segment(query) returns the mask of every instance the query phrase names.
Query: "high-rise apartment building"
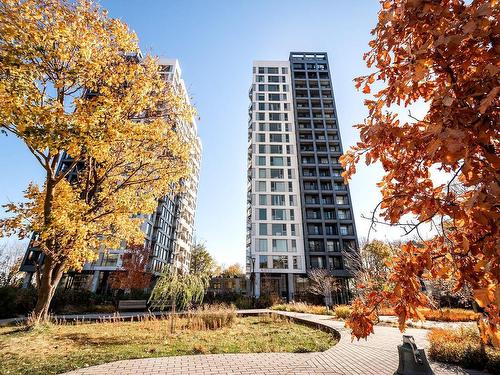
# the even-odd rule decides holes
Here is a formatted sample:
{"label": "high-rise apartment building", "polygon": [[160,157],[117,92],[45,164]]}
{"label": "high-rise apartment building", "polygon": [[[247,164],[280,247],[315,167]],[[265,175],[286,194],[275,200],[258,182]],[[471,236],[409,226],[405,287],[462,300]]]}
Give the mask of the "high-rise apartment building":
{"label": "high-rise apartment building", "polygon": [[[141,226],[145,237],[145,246],[151,249],[148,271],[158,276],[166,265],[171,265],[182,272],[188,272],[193,238],[201,155],[201,141],[197,134],[197,127],[194,117],[188,121],[182,121],[176,125],[176,131],[192,144],[190,159],[190,173],[189,177],[181,181],[182,188],[180,193],[167,195],[159,200],[156,211],[150,214],[143,214],[144,220]],[[127,251],[125,243],[123,248],[100,251],[98,259],[94,262],[85,264],[82,272],[68,272],[61,281],[60,286],[64,288],[82,288],[100,292],[104,292],[108,287],[108,279],[111,273],[122,266],[123,255]],[[175,90],[189,101],[189,97],[183,80],[179,63],[176,59],[169,59],[161,58],[159,62],[162,75],[166,81],[170,82]],[[24,283],[29,283],[35,270],[35,263],[43,264],[43,254],[35,247],[29,246],[20,269],[28,274]],[[60,162],[59,169],[71,164],[71,158],[66,155]],[[68,179],[74,178],[74,174],[69,174]]]}
{"label": "high-rise apartment building", "polygon": [[338,159],[342,153],[342,149],[327,53],[301,53],[292,52],[288,61],[255,61],[253,67],[253,80],[249,95],[251,103],[249,110],[248,152],[247,259],[247,272],[251,281],[251,293],[256,296],[266,293],[275,293],[288,299],[295,299],[307,290],[307,271],[311,269],[326,269],[341,281],[343,287],[336,297],[337,301],[345,302],[349,297],[348,280],[351,274],[343,256],[344,251],[357,251],[357,240],[349,189],[341,177],[342,169]]}

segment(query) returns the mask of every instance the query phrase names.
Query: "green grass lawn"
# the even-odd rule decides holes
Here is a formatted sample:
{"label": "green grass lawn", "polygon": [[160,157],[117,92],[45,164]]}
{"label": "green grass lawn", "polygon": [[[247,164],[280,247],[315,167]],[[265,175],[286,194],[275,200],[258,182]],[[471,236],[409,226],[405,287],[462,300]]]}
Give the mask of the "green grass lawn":
{"label": "green grass lawn", "polygon": [[270,352],[304,352],[323,351],[336,344],[335,340],[330,334],[280,318],[264,316],[237,318],[232,326],[213,330],[191,330],[179,328],[173,335],[169,333],[169,322],[164,320],[154,320],[139,322],[123,322],[68,325],[47,325],[29,331],[19,327],[0,327],[0,375],[11,374],[55,374],[87,366],[125,359],[198,354]]}

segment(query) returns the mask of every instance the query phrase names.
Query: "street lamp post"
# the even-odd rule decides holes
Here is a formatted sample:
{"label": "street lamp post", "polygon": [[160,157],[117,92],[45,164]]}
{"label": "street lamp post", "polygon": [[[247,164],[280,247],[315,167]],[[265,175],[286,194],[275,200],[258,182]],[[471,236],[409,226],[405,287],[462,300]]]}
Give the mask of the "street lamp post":
{"label": "street lamp post", "polygon": [[252,300],[253,306],[255,303],[255,260],[256,260],[255,256],[249,256],[251,263],[251,273],[250,278],[251,286]]}

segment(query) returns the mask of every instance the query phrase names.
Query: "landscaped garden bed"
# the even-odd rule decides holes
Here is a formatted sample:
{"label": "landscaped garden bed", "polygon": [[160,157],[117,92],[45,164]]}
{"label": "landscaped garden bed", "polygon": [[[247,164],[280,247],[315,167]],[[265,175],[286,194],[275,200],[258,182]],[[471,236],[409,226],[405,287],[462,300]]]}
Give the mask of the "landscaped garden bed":
{"label": "landscaped garden bed", "polygon": [[454,329],[446,329],[438,328],[430,331],[428,337],[430,345],[428,352],[429,356],[432,360],[447,363],[458,365],[467,368],[482,369],[486,368],[492,374],[500,374],[500,351],[490,346],[486,346],[483,351],[481,348],[479,331],[477,327],[473,326],[471,327],[462,327]]}
{"label": "landscaped garden bed", "polygon": [[328,333],[300,324],[296,324],[285,318],[274,315],[247,317],[237,317],[227,312],[220,315],[208,311],[203,315],[193,315],[175,318],[175,333],[170,333],[171,325],[170,318],[161,319],[147,318],[134,322],[125,322],[121,321],[89,324],[48,324],[29,330],[22,327],[0,327],[0,374],[25,374],[38,375],[55,374],[79,368],[125,359],[200,354],[234,353],[285,352],[307,352],[324,351],[336,343],[335,338]]}
{"label": "landscaped garden bed", "polygon": [[[349,305],[337,305],[328,309],[324,306],[315,305],[299,302],[298,303],[282,304],[276,304],[271,307],[272,310],[305,313],[325,315],[330,315],[340,319],[347,319],[350,315],[351,309]],[[451,308],[435,309],[423,308],[419,310],[425,319],[430,321],[447,322],[461,322],[476,321],[479,315],[472,310],[456,308]],[[396,312],[391,308],[382,308],[378,310],[380,316],[394,316]]]}

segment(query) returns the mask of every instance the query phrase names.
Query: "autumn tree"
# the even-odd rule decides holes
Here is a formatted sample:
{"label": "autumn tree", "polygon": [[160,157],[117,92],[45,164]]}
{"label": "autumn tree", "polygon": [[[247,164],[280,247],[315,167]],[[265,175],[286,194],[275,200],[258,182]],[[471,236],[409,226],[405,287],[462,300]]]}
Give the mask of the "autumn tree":
{"label": "autumn tree", "polygon": [[322,296],[326,307],[332,306],[333,302],[333,293],[340,290],[340,285],[336,278],[330,274],[328,270],[324,269],[311,269],[308,273],[309,285],[308,289],[311,294]]}
{"label": "autumn tree", "polygon": [[35,244],[45,255],[44,262],[37,270],[38,299],[33,313],[35,321],[46,320],[50,302],[65,270],[80,270],[85,262],[95,260],[99,250],[118,248],[122,241],[130,245],[143,243],[144,235],[139,228],[143,218],[139,213],[150,213],[156,208],[157,199],[169,192],[179,180],[187,175],[190,140],[176,132],[175,128],[181,119],[189,119],[192,111],[176,91],[162,79],[157,61],[148,55],[140,59],[137,37],[121,21],[109,18],[104,10],[88,1],[52,0],[5,0],[0,3],[0,129],[19,138],[43,170],[45,177],[42,187],[31,183],[26,192],[26,202],[4,206],[13,215],[0,221],[1,235],[15,234],[25,238],[32,232],[37,233]]}
{"label": "autumn tree", "polygon": [[[375,307],[383,301],[388,301],[394,305],[401,330],[409,318],[422,318],[417,309],[430,303],[421,289],[421,280],[448,279],[453,273],[457,290],[467,283],[474,289],[474,298],[485,310],[488,321],[481,321],[483,343],[487,332],[495,345],[500,345],[498,328],[499,322],[499,221],[500,170],[499,147],[499,32],[500,8],[496,0],[474,0],[467,2],[460,0],[382,0],[377,25],[372,31],[374,38],[369,44],[371,49],[363,56],[371,73],[356,79],[356,86],[368,94],[374,94],[365,100],[368,116],[363,124],[358,125],[361,141],[343,156],[342,161],[346,169],[344,176],[348,180],[355,172],[355,166],[363,157],[367,165],[380,162],[384,170],[383,178],[378,184],[383,197],[377,208],[377,218],[394,225],[401,223],[408,234],[419,234],[423,224],[430,224],[434,230],[434,236],[403,244],[392,262],[389,280],[394,286],[391,290],[369,293],[365,299],[355,301],[351,318],[347,323],[355,337],[365,337],[373,331],[373,321],[376,317]],[[420,117],[409,111],[409,120],[401,118],[401,109],[411,110],[417,104],[425,106],[427,112]],[[435,174],[449,177],[444,183],[436,183]],[[464,187],[459,190],[450,188],[456,183]],[[405,215],[416,220],[402,222]]]}
{"label": "autumn tree", "polygon": [[196,243],[193,247],[191,252],[190,269],[190,274],[202,275],[208,284],[209,279],[218,273],[218,268],[215,260],[208,251],[204,243]]}
{"label": "autumn tree", "polygon": [[388,277],[390,269],[387,264],[396,253],[396,249],[393,244],[377,240],[373,240],[362,245],[359,251],[343,251],[343,258],[349,266],[349,270],[353,275],[353,280],[357,286],[355,290],[358,294],[365,295],[371,291],[381,291],[388,287]]}
{"label": "autumn tree", "polygon": [[135,289],[144,289],[150,286],[152,278],[152,273],[147,268],[149,264],[151,251],[150,247],[139,245],[133,245],[128,250],[127,248],[122,256],[122,266],[115,271],[111,273],[109,283],[111,288],[116,289],[128,290]]}
{"label": "autumn tree", "polygon": [[244,272],[241,265],[239,263],[235,263],[235,264],[230,265],[222,271],[222,275],[226,277],[235,277],[244,274]]}
{"label": "autumn tree", "polygon": [[25,250],[24,246],[10,242],[6,241],[0,244],[0,287],[5,286],[19,285],[22,281],[22,274],[20,270],[21,263],[23,258],[23,254]]}

